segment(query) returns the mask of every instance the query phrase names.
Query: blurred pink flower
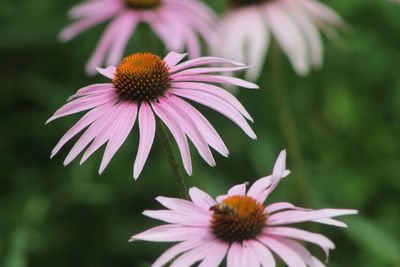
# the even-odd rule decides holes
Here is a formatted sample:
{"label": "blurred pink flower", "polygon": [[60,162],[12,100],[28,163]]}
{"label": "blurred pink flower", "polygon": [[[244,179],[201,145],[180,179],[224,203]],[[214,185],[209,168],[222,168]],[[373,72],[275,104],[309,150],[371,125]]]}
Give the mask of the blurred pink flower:
{"label": "blurred pink flower", "polygon": [[130,241],[141,240],[157,242],[181,242],[166,251],[153,263],[153,267],[163,266],[172,260],[171,267],[188,267],[200,261],[199,267],[211,267],[218,266],[227,255],[227,267],[234,267],[275,266],[275,261],[271,251],[281,258],[290,267],[325,266],[322,262],[315,257],[301,244],[295,240],[311,243],[320,246],[328,258],[329,249],[334,249],[334,243],[323,235],[287,226],[293,224],[307,222],[313,222],[347,228],[346,224],[333,218],[337,216],[357,214],[357,210],[345,209],[324,209],[316,210],[300,208],[286,202],[277,202],[264,207],[262,204],[282,179],[289,174],[285,166],[286,152],[282,151],[275,164],[272,175],[259,179],[246,191],[247,183],[234,186],[229,190],[227,195],[218,196],[215,200],[206,193],[196,188],[191,188],[189,192],[191,201],[173,198],[160,197],[156,200],[168,209],[162,210],[146,210],[143,214],[149,217],[163,221],[169,224],[156,227],[131,237]]}
{"label": "blurred pink flower", "polygon": [[[96,67],[101,66],[105,60],[108,65],[116,65],[121,60],[126,46],[130,38],[133,34],[138,24],[143,23],[149,24],[153,30],[166,46],[168,50],[184,52],[185,47],[192,58],[200,56],[201,48],[197,35],[201,36],[205,40],[208,45],[211,45],[215,37],[214,28],[216,18],[213,12],[205,5],[200,1],[194,0],[87,0],[82,3],[72,8],[69,13],[70,17],[78,20],[64,29],[60,34],[60,39],[64,41],[68,41],[84,31],[101,23],[111,19],[111,23],[108,25],[86,67],[87,73],[93,75],[96,73]],[[140,40],[144,42],[147,40]]]}
{"label": "blurred pink flower", "polygon": [[247,78],[254,80],[258,78],[268,52],[272,34],[281,48],[288,57],[294,69],[299,76],[307,75],[312,67],[321,68],[323,61],[323,46],[318,27],[328,36],[333,39],[338,38],[337,27],[343,27],[347,25],[338,14],[330,8],[316,0],[229,0],[233,8],[225,14],[221,21],[218,34],[220,38],[215,44],[215,53],[224,57],[244,62],[254,67],[247,72]]}
{"label": "blurred pink flower", "polygon": [[[209,147],[213,148],[223,156],[228,156],[228,150],[218,133],[205,117],[195,108],[183,99],[187,99],[213,109],[232,120],[253,140],[257,137],[245,119],[252,121],[251,117],[239,101],[227,91],[211,83],[216,83],[232,85],[253,89],[259,88],[254,84],[234,77],[214,75],[219,72],[244,70],[248,67],[243,64],[216,57],[201,57],[178,64],[186,55],[171,52],[163,59],[151,53],[137,53],[127,57],[117,67],[111,66],[105,69],[98,69],[99,73],[111,79],[113,83],[96,84],[85,87],[69,98],[69,102],[62,107],[49,119],[47,123],[58,118],[90,109],[61,139],[52,152],[51,158],[71,139],[85,128],[89,127],[72,148],[64,162],[65,166],[73,160],[91,143],[84,153],[81,164],[103,145],[107,143],[99,172],[101,174],[117,151],[126,139],[134,126],[136,118],[138,118],[140,137],[139,147],[134,165],[134,179],[138,178],[146,161],[154,139],[156,128],[155,115],[160,118],[169,129],[174,137],[180,151],[184,167],[188,174],[192,175],[192,167],[187,137],[191,140],[204,160],[211,166],[215,166],[215,161]],[[225,64],[231,67],[203,67],[210,64]]]}

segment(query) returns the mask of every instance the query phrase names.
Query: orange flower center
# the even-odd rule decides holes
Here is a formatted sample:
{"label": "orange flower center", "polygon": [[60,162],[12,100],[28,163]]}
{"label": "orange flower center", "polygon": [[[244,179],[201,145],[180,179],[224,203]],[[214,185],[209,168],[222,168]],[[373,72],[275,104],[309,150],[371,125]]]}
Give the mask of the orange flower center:
{"label": "orange flower center", "polygon": [[146,101],[157,100],[158,97],[163,95],[170,86],[171,80],[170,81],[169,69],[165,62],[159,57],[151,53],[136,53],[123,59],[117,68],[115,76],[113,80],[113,85],[120,98],[123,100],[134,101]]}
{"label": "orange flower center", "polygon": [[135,9],[151,9],[156,7],[160,5],[161,4],[161,0],[124,0],[127,7]]}
{"label": "orange flower center", "polygon": [[218,238],[230,243],[237,242],[241,242],[245,240],[253,239],[258,236],[266,225],[267,215],[264,210],[264,206],[256,201],[256,200],[248,196],[232,196],[227,198],[222,202],[210,208],[214,213],[211,220],[211,227],[214,234]]}
{"label": "orange flower center", "polygon": [[230,4],[234,7],[240,7],[247,6],[255,4],[260,4],[266,2],[271,1],[273,0],[229,0]]}

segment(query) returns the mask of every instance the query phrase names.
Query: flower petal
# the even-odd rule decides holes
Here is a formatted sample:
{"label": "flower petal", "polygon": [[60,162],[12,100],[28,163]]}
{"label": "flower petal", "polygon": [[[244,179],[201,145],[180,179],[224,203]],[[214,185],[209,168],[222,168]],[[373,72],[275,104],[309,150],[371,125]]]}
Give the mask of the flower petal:
{"label": "flower petal", "polygon": [[181,241],[192,240],[202,238],[208,236],[207,228],[199,227],[186,227],[179,224],[170,224],[154,227],[148,230],[138,234],[131,237],[129,241],[142,240],[157,242],[177,242]]}
{"label": "flower petal", "polygon": [[208,211],[209,211],[209,208],[217,204],[214,199],[205,192],[195,187],[191,187],[189,191],[189,195],[193,203],[198,206]]}
{"label": "flower petal", "polygon": [[140,137],[139,146],[137,154],[134,165],[134,177],[136,180],[139,176],[148,157],[150,151],[153,144],[155,135],[156,127],[156,123],[154,115],[152,110],[149,104],[142,102],[140,107],[139,116],[139,125]]}
{"label": "flower petal", "polygon": [[182,54],[174,52],[170,52],[163,60],[165,61],[168,66],[168,67],[172,68],[177,64],[184,58],[188,55],[186,53]]}

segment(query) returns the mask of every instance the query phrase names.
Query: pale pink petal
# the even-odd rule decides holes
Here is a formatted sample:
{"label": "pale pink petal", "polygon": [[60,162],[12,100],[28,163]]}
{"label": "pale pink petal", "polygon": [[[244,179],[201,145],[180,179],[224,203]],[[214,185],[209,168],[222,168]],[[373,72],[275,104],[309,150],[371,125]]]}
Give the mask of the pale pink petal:
{"label": "pale pink petal", "polygon": [[175,260],[174,261],[170,266],[171,267],[176,267],[191,266],[197,262],[201,261],[202,260],[212,253],[213,253],[214,249],[217,249],[219,245],[219,241],[212,241],[207,243],[206,243],[199,246],[183,254]]}
{"label": "pale pink petal", "polygon": [[266,212],[269,214],[271,214],[278,211],[289,209],[297,209],[297,207],[290,203],[286,202],[276,202],[278,203],[274,203],[266,207]]}
{"label": "pale pink petal", "polygon": [[273,225],[291,224],[315,220],[323,219],[337,216],[350,215],[359,213],[355,210],[347,209],[319,209],[321,210],[309,211],[284,211],[276,213],[272,215],[268,218],[268,225],[272,226]]}
{"label": "pale pink petal", "polygon": [[186,136],[180,127],[164,110],[162,106],[157,103],[152,102],[152,106],[154,111],[157,115],[165,124],[171,132],[179,148],[184,167],[188,175],[192,175],[192,166],[189,148]]}
{"label": "pale pink petal", "polygon": [[217,86],[205,83],[201,83],[181,82],[178,82],[174,83],[174,88],[192,89],[195,90],[204,92],[208,94],[211,94],[225,101],[231,105],[236,109],[245,117],[249,120],[253,122],[253,119],[241,103],[236,99],[237,98],[224,89],[221,88]]}
{"label": "pale pink petal", "polygon": [[288,266],[289,267],[306,267],[306,265],[300,256],[295,252],[287,246],[281,242],[280,243],[280,238],[260,236],[262,237],[257,238],[264,244],[268,247],[280,257]]}
{"label": "pale pink petal", "polygon": [[[124,107],[122,103],[118,103],[115,109],[111,112],[110,116],[107,121],[100,125],[96,134],[95,135],[95,139],[89,147],[85,152],[80,162],[82,164],[95,152],[104,144],[108,141],[113,134],[115,130],[119,128],[119,126],[125,121]],[[101,174],[105,167],[103,163],[101,167],[100,166],[99,174]]]}
{"label": "pale pink petal", "polygon": [[115,110],[119,107],[117,105],[111,108],[110,108],[109,112],[104,114],[104,115],[93,123],[85,132],[74,145],[64,161],[64,165],[66,166],[67,165],[79,155],[87,146],[98,134],[104,127],[106,125],[110,122],[115,114]]}
{"label": "pale pink petal", "polygon": [[182,54],[174,52],[170,52],[163,60],[165,61],[169,68],[172,68],[187,56],[187,54]]}
{"label": "pale pink petal", "polygon": [[256,242],[252,240],[251,241],[247,240],[244,240],[242,244],[243,249],[242,252],[242,266],[249,266],[260,267],[261,264],[259,259],[258,259],[257,255],[254,251],[250,245],[251,242]]}
{"label": "pale pink petal", "polygon": [[246,187],[248,184],[247,182],[245,183],[234,186],[233,187],[229,189],[228,194],[229,196],[233,196],[237,195],[244,196],[246,193]]}
{"label": "pale pink petal", "polygon": [[218,267],[221,263],[225,257],[229,247],[229,245],[225,243],[216,241],[216,246],[208,254],[198,267]]}
{"label": "pale pink petal", "polygon": [[124,16],[124,21],[121,23],[124,23],[124,27],[121,28],[118,35],[117,34],[110,49],[109,55],[107,60],[107,64],[112,65],[116,65],[120,62],[123,55],[125,49],[130,38],[135,31],[137,25],[139,21],[139,17],[135,16],[132,13],[128,12],[127,13],[120,16]]}
{"label": "pale pink petal", "polygon": [[187,226],[201,226],[206,228],[209,226],[210,216],[194,211],[191,213],[185,213],[185,214],[169,210],[145,210],[142,214],[148,217],[155,219],[160,220],[167,223],[175,224],[181,224]]}
{"label": "pale pink petal", "polygon": [[106,93],[109,91],[114,91],[114,89],[111,83],[106,83],[102,84],[95,84],[87,86],[78,90],[74,95],[70,96],[67,100],[69,102],[83,96],[94,95],[98,96]]}
{"label": "pale pink petal", "polygon": [[205,241],[196,239],[194,240],[188,240],[180,243],[172,247],[167,250],[153,263],[151,267],[161,267],[163,266],[175,258],[180,254],[190,250],[203,244],[208,241]]}
{"label": "pale pink petal", "polygon": [[179,108],[179,106],[175,106],[172,102],[168,101],[165,97],[164,99],[159,99],[160,105],[166,107],[164,111],[171,115],[170,116],[174,118],[177,124],[181,126],[182,129],[189,138],[193,143],[201,156],[210,166],[215,166],[216,163],[210,150],[206,142],[194,123],[188,115],[182,112]]}
{"label": "pale pink petal", "polygon": [[56,111],[54,115],[50,118],[48,120],[46,123],[48,123],[58,118],[66,116],[77,113],[100,106],[104,104],[114,102],[116,98],[115,92],[106,91],[108,92],[98,95],[91,95],[82,97],[74,100],[66,104]]}
{"label": "pale pink petal", "polygon": [[298,3],[300,4],[312,15],[335,26],[342,26],[346,24],[340,16],[333,10],[327,6],[317,1],[313,0],[299,0]]}
{"label": "pale pink petal", "polygon": [[249,40],[247,49],[248,51],[248,64],[253,67],[249,69],[246,74],[246,78],[254,81],[258,78],[263,66],[269,46],[270,40],[270,33],[265,21],[262,15],[257,11],[257,15],[253,15],[250,21],[247,21],[251,27],[248,27]]}
{"label": "pale pink petal", "polygon": [[185,113],[189,115],[195,123],[195,125],[200,132],[207,143],[218,152],[225,157],[228,156],[229,152],[221,137],[219,135],[213,126],[209,122],[201,113],[188,103],[182,99],[178,97],[171,95],[169,100],[179,106],[181,110]]}
{"label": "pale pink petal", "polygon": [[204,65],[217,64],[228,64],[238,66],[246,66],[242,63],[222,58],[216,57],[199,57],[201,58],[192,59],[184,62],[171,68],[171,73],[176,73],[183,70],[190,68]]}
{"label": "pale pink petal", "polygon": [[232,243],[229,249],[227,257],[227,267],[244,267],[242,266],[241,265],[241,260],[239,255],[241,255],[242,248],[241,245],[235,242],[236,243]]}
{"label": "pale pink petal", "polygon": [[116,67],[114,66],[110,66],[106,68],[96,68],[97,72],[104,76],[108,78],[113,79],[116,73]]}
{"label": "pale pink petal", "polygon": [[315,244],[321,247],[324,251],[326,255],[327,256],[328,256],[329,250],[335,248],[335,246],[333,242],[324,236],[319,234],[313,233],[303,230],[290,227],[267,227],[263,233],[264,234],[268,236],[271,235],[276,235],[285,237],[293,239],[297,239]]}
{"label": "pale pink petal", "polygon": [[202,214],[209,215],[209,213],[203,209],[197,206],[193,203],[187,200],[177,198],[173,198],[163,197],[160,196],[156,198],[157,201],[167,208],[178,212],[185,213],[189,213],[196,211]]}
{"label": "pale pink petal", "polygon": [[192,68],[183,70],[178,73],[174,74],[171,75],[172,78],[181,75],[181,76],[192,75],[201,74],[214,73],[231,72],[235,71],[244,70],[250,68],[249,66],[240,66],[238,67],[210,67],[196,68]]}
{"label": "pale pink petal", "polygon": [[347,224],[338,220],[332,219],[326,218],[328,219],[317,219],[312,221],[315,222],[328,225],[344,228],[347,228]]}
{"label": "pale pink petal", "polygon": [[120,9],[123,5],[120,1],[110,0],[102,0],[100,1],[85,1],[75,6],[68,11],[68,15],[73,18],[98,16],[111,11],[115,12]]}
{"label": "pale pink petal", "polygon": [[111,10],[107,12],[106,12],[100,16],[92,17],[85,18],[74,23],[70,25],[65,28],[60,32],[59,37],[62,41],[68,41],[72,39],[82,32],[103,22],[115,15],[115,11]]}
{"label": "pale pink petal", "polygon": [[139,123],[140,137],[139,146],[137,154],[134,165],[134,177],[136,180],[139,176],[147,159],[153,143],[155,135],[156,127],[156,123],[154,115],[150,105],[143,101],[140,107],[139,118]]}
{"label": "pale pink petal", "polygon": [[248,246],[252,248],[255,254],[263,267],[275,267],[276,265],[275,260],[272,254],[268,248],[257,241],[253,240],[249,241],[248,242]]}
{"label": "pale pink petal", "polygon": [[119,115],[124,117],[124,118],[119,125],[113,132],[112,136],[110,138],[105,150],[101,164],[99,173],[102,173],[115,154],[125,141],[132,129],[134,125],[136,120],[137,110],[137,103],[124,103],[124,108],[125,110]]}
{"label": "pale pink petal", "polygon": [[259,86],[253,83],[237,78],[228,76],[216,75],[183,75],[177,74],[177,75],[173,77],[173,83],[176,82],[202,82],[217,83],[231,85],[242,87],[250,89],[259,89]]}
{"label": "pale pink petal", "polygon": [[158,226],[150,229],[141,233],[135,235],[131,237],[129,241],[142,240],[157,242],[176,242],[204,238],[208,237],[209,235],[207,228],[201,227],[186,227],[179,224],[169,224],[167,225]]}
{"label": "pale pink petal", "polygon": [[303,246],[296,242],[285,238],[281,238],[279,241],[299,256],[308,266],[313,267],[325,267],[325,265],[320,261],[316,258],[312,256],[308,250],[303,247]]}
{"label": "pale pink petal", "polygon": [[186,44],[188,53],[190,56],[190,58],[195,58],[200,56],[201,54],[201,47],[198,39],[195,33],[192,29],[189,29],[185,28]]}
{"label": "pale pink petal", "polygon": [[323,46],[321,37],[318,30],[316,26],[310,19],[304,11],[299,8],[297,8],[298,4],[294,4],[289,0],[288,12],[290,13],[292,18],[296,21],[303,33],[306,40],[307,40],[309,53],[310,55],[312,64],[317,68],[321,68],[323,61]]}
{"label": "pale pink petal", "polygon": [[273,33],[280,45],[287,55],[297,73],[300,75],[305,75],[309,72],[309,68],[307,60],[307,55],[305,42],[298,28],[292,21],[281,7],[277,4],[271,4],[264,10],[268,13],[266,17]]}
{"label": "pale pink petal", "polygon": [[177,89],[171,89],[171,93],[178,96],[184,97],[209,107],[224,115],[230,119],[235,123],[252,139],[257,139],[255,134],[247,122],[238,111],[231,106],[226,104],[227,103],[211,95],[207,98],[193,90]]}
{"label": "pale pink petal", "polygon": [[83,116],[71,129],[67,131],[54,148],[51,153],[51,158],[58,153],[61,148],[71,139],[85,128],[91,124],[102,116],[112,108],[113,104],[106,104],[104,105],[103,105],[93,109]]}
{"label": "pale pink petal", "polygon": [[213,198],[205,192],[195,187],[193,187],[189,189],[189,195],[193,203],[209,212],[209,208],[217,204]]}
{"label": "pale pink petal", "polygon": [[124,17],[118,16],[110,23],[107,27],[100,40],[88,63],[87,62],[86,70],[89,75],[94,75],[97,67],[101,66],[103,62],[107,52],[111,45],[115,37],[118,33],[120,27],[124,27],[123,23],[124,21]]}
{"label": "pale pink petal", "polygon": [[262,197],[262,193],[272,185],[273,181],[273,177],[272,176],[268,176],[259,179],[255,182],[252,185],[249,189],[247,193],[247,195],[248,195],[254,198],[260,202],[261,203],[263,203],[265,200],[266,199]]}

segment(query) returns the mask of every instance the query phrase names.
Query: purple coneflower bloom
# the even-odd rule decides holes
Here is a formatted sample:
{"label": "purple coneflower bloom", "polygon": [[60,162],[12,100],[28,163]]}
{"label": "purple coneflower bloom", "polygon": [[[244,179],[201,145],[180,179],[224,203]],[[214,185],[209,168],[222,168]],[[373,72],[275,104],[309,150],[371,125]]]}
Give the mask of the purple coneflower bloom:
{"label": "purple coneflower bloom", "polygon": [[275,164],[272,175],[259,179],[246,191],[247,183],[234,186],[229,190],[227,195],[218,196],[215,200],[206,193],[196,188],[191,188],[189,192],[191,201],[173,198],[160,197],[156,200],[168,209],[162,210],[148,210],[144,212],[146,216],[163,221],[169,224],[156,227],[131,237],[130,241],[139,240],[158,242],[181,242],[169,249],[154,262],[153,267],[163,266],[172,260],[171,267],[188,267],[200,261],[199,267],[211,267],[218,266],[227,257],[227,267],[255,267],[259,266],[268,267],[275,266],[275,262],[272,252],[279,256],[289,267],[315,267],[325,266],[322,262],[312,255],[299,241],[307,242],[320,246],[328,257],[329,249],[334,249],[334,243],[323,235],[288,226],[296,223],[313,222],[347,228],[346,224],[333,218],[337,216],[357,214],[357,210],[343,209],[324,209],[316,210],[300,208],[286,202],[273,203],[265,207],[263,204],[269,195],[283,178],[289,174],[285,166],[286,152],[282,151]]}
{"label": "purple coneflower bloom", "polygon": [[186,47],[189,54],[192,58],[200,56],[201,48],[198,35],[202,37],[208,45],[211,45],[215,36],[213,29],[215,24],[215,15],[207,6],[197,0],[87,0],[82,3],[72,8],[69,13],[70,17],[78,20],[63,30],[60,35],[61,40],[67,41],[84,31],[101,23],[108,20],[112,20],[105,31],[86,67],[88,74],[96,74],[96,67],[101,66],[105,60],[108,65],[116,65],[121,60],[126,46],[129,40],[139,23],[146,23],[150,25],[153,30],[163,42],[170,51],[178,51],[182,52]]}
{"label": "purple coneflower bloom", "polygon": [[[214,74],[221,72],[242,70],[249,67],[237,62],[215,57],[202,57],[179,63],[186,55],[171,52],[163,59],[151,53],[137,53],[127,57],[117,67],[111,66],[105,69],[98,69],[99,73],[111,79],[112,83],[96,84],[85,87],[69,98],[69,102],[59,109],[47,122],[69,115],[90,109],[61,139],[52,152],[52,157],[72,138],[88,126],[86,131],[75,144],[64,161],[65,166],[73,160],[90,144],[83,156],[81,164],[103,145],[107,143],[99,171],[100,175],[130,133],[137,119],[139,124],[140,140],[136,159],[134,165],[134,177],[137,178],[141,172],[152,146],[156,130],[156,115],[168,127],[177,143],[186,173],[192,175],[192,167],[187,137],[191,140],[203,159],[211,166],[215,166],[215,161],[209,147],[211,147],[224,156],[228,156],[228,150],[215,129],[201,113],[184,99],[199,103],[213,109],[232,120],[253,140],[257,137],[245,119],[252,121],[251,117],[239,101],[231,94],[222,88],[209,83],[216,83],[232,85],[253,89],[259,88],[254,84],[238,78]],[[203,67],[210,64],[218,64],[231,65],[228,67]]]}
{"label": "purple coneflower bloom", "polygon": [[323,62],[323,46],[318,27],[330,38],[337,38],[338,34],[335,28],[347,25],[337,13],[317,0],[229,0],[233,8],[225,14],[221,21],[219,29],[220,40],[215,45],[215,51],[218,55],[243,62],[255,67],[247,72],[249,79],[256,79],[259,75],[268,51],[271,38],[271,33],[287,56],[296,72],[300,75],[305,75],[309,73],[311,67],[320,68]]}

